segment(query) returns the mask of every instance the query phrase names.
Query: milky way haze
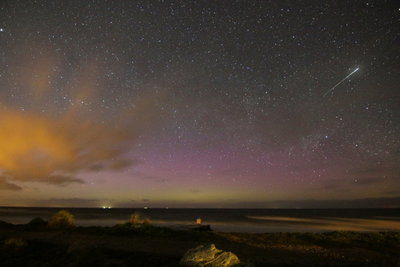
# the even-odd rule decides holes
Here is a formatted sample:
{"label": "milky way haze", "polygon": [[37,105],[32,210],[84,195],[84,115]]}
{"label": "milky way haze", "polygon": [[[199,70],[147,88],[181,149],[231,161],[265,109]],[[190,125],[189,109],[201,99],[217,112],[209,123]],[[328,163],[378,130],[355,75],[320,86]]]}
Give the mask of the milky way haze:
{"label": "milky way haze", "polygon": [[[359,206],[363,199],[376,199],[381,207],[400,206],[400,89],[399,38],[400,14],[396,1],[294,1],[289,5],[276,1],[0,1],[0,205],[27,206],[200,207],[308,207],[311,202],[342,206],[344,199]],[[342,82],[338,83],[357,68],[359,69]]]}

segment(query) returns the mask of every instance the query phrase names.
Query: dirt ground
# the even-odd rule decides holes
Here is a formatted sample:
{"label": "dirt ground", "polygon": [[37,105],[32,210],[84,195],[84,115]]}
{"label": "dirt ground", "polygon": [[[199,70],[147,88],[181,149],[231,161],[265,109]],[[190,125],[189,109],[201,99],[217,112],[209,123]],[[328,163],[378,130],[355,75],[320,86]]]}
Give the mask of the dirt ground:
{"label": "dirt ground", "polygon": [[345,232],[334,232],[318,234],[312,233],[271,233],[259,234],[237,233],[222,233],[195,231],[180,231],[150,226],[140,227],[119,226],[115,227],[81,227],[70,229],[56,230],[43,227],[16,226],[8,225],[0,225],[0,266],[155,266],[179,266],[179,261],[187,250],[201,244],[214,243],[217,248],[235,253],[242,262],[242,266],[400,266],[400,232],[367,233]]}

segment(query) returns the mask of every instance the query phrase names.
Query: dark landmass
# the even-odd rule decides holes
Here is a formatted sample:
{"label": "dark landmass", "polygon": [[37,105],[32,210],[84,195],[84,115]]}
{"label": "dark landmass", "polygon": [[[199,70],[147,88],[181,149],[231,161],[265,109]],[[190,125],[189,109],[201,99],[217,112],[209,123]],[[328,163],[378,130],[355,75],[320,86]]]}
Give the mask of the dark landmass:
{"label": "dark landmass", "polygon": [[42,219],[34,219],[29,224],[21,225],[15,225],[0,221],[0,266],[179,266],[179,261],[187,250],[202,244],[214,243],[218,248],[235,253],[242,262],[242,266],[400,266],[400,232],[377,232],[371,233],[349,232],[307,233],[266,233],[262,234],[242,233],[219,233],[210,231],[188,230],[177,230],[149,225],[135,225],[125,224],[112,227],[77,227],[62,229],[50,229]]}

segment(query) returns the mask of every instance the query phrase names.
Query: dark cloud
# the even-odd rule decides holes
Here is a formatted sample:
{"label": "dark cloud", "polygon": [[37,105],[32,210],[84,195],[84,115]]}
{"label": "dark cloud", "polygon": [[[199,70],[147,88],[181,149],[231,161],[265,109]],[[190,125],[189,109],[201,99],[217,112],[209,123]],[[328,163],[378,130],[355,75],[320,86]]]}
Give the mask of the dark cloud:
{"label": "dark cloud", "polygon": [[189,191],[192,193],[201,193],[201,191],[197,189],[193,189]]}
{"label": "dark cloud", "polygon": [[151,175],[146,174],[141,172],[134,172],[133,176],[138,179],[140,179],[144,181],[150,181],[156,183],[164,183],[168,182],[172,180],[171,178],[162,177]]}
{"label": "dark cloud", "polygon": [[6,178],[0,175],[0,190],[6,190],[19,191],[23,188],[15,184],[8,182]]}
{"label": "dark cloud", "polygon": [[321,182],[319,186],[317,186],[318,189],[327,190],[334,190],[337,192],[342,192],[347,191],[352,189],[350,188],[358,187],[383,184],[382,183],[386,180],[384,178],[380,177],[364,177],[360,178],[349,178],[344,180],[338,179],[334,179]]}
{"label": "dark cloud", "polygon": [[379,184],[379,183],[383,182],[384,179],[379,177],[369,177],[367,178],[362,178],[355,180],[354,181],[354,185],[358,185],[362,186],[367,185]]}
{"label": "dark cloud", "polygon": [[70,183],[78,183],[82,184],[85,182],[81,179],[79,179],[71,175],[50,175],[49,180],[48,178],[47,183],[55,185],[66,185]]}
{"label": "dark cloud", "polygon": [[71,207],[100,207],[103,200],[99,199],[78,198],[49,198],[51,199],[42,200],[38,200],[34,201],[35,205],[38,206],[42,206],[46,207],[50,206]]}
{"label": "dark cloud", "polygon": [[400,189],[398,190],[390,190],[381,192],[383,196],[384,195],[388,195],[391,196],[400,195]]}
{"label": "dark cloud", "polygon": [[345,183],[341,180],[330,180],[322,182],[321,183],[317,188],[319,189],[326,190],[336,190],[344,186]]}
{"label": "dark cloud", "polygon": [[165,183],[170,181],[170,179],[166,178],[159,177],[155,176],[153,176],[147,175],[149,176],[145,176],[141,177],[142,180],[153,181],[151,182],[160,183]]}
{"label": "dark cloud", "polygon": [[385,170],[385,168],[381,167],[367,167],[365,168],[361,168],[355,169],[350,171],[349,174],[356,175],[366,175],[379,173]]}
{"label": "dark cloud", "polygon": [[138,162],[132,159],[122,158],[123,159],[115,160],[111,161],[109,165],[106,169],[115,170],[113,171],[118,171],[123,170],[132,166],[136,164]]}
{"label": "dark cloud", "polygon": [[400,208],[400,197],[394,197],[390,198],[371,198],[359,199],[337,200],[315,200],[311,199],[307,200],[287,200],[267,202],[233,202],[229,204],[229,206],[246,208],[247,207],[270,208],[319,208],[323,209],[328,208]]}
{"label": "dark cloud", "polygon": [[215,176],[220,177],[229,177],[239,175],[244,175],[249,173],[249,170],[245,168],[235,167],[231,168],[229,168],[218,171],[214,173]]}
{"label": "dark cloud", "polygon": [[88,167],[88,170],[91,171],[97,172],[105,170],[111,170],[118,171],[126,169],[137,164],[138,162],[132,159],[122,158],[120,159],[115,159],[111,160],[108,162],[98,162]]}

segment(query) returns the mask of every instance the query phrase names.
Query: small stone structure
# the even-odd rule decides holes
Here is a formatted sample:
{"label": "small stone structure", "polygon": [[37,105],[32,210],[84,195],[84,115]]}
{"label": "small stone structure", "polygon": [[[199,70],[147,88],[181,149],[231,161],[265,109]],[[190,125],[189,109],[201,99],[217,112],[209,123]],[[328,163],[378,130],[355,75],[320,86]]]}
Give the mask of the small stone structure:
{"label": "small stone structure", "polygon": [[225,252],[216,248],[214,244],[208,245],[201,245],[195,248],[188,250],[183,257],[180,262],[181,266],[202,267],[228,267],[233,266],[240,263],[240,261],[236,255],[231,252]]}

